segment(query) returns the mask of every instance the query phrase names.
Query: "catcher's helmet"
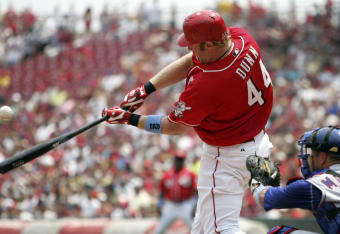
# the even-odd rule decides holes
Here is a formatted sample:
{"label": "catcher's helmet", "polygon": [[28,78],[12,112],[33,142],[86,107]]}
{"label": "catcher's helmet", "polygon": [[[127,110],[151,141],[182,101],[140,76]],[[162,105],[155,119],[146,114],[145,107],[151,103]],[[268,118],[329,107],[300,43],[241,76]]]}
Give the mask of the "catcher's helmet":
{"label": "catcher's helmet", "polygon": [[316,128],[312,130],[305,132],[298,141],[298,145],[300,145],[300,154],[298,155],[300,162],[302,174],[303,174],[305,178],[309,177],[311,173],[310,169],[307,162],[307,158],[311,155],[307,153],[307,147],[321,152],[331,153],[340,157],[340,127],[329,126],[329,127],[320,128]]}
{"label": "catcher's helmet", "polygon": [[194,13],[186,17],[183,24],[183,29],[184,33],[183,33],[178,37],[177,42],[178,45],[184,47],[198,43],[209,41],[224,41],[227,37],[227,28],[223,19],[221,15],[219,15],[216,11],[210,10],[203,10]]}

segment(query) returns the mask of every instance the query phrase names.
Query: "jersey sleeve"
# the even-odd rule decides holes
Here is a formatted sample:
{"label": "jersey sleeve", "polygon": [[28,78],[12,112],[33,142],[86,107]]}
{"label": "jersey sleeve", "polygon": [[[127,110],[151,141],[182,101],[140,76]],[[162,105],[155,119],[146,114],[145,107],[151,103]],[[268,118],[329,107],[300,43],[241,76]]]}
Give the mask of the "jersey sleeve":
{"label": "jersey sleeve", "polygon": [[190,126],[196,126],[200,125],[201,121],[216,110],[218,99],[217,101],[214,95],[216,95],[210,90],[214,90],[214,88],[208,87],[205,82],[201,82],[193,79],[186,88],[181,94],[178,101],[174,104],[174,108],[172,112],[168,116],[169,121],[174,122],[180,122]]}
{"label": "jersey sleeve", "polygon": [[307,209],[312,211],[316,211],[319,205],[322,200],[322,192],[316,187],[307,181],[305,180],[298,180],[284,187],[270,187],[266,192],[264,199],[264,209],[267,211],[273,209],[296,208]]}

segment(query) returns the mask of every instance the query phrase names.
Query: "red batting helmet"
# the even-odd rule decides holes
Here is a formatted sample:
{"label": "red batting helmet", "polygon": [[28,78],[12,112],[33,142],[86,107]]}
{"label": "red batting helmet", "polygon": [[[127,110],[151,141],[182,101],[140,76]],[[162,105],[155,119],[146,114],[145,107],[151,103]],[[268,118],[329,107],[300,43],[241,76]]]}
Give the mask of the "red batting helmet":
{"label": "red batting helmet", "polygon": [[194,13],[186,17],[183,24],[183,33],[178,37],[177,42],[178,46],[184,47],[198,43],[201,43],[207,41],[225,41],[226,37],[227,28],[223,19],[218,13],[212,10],[203,10]]}

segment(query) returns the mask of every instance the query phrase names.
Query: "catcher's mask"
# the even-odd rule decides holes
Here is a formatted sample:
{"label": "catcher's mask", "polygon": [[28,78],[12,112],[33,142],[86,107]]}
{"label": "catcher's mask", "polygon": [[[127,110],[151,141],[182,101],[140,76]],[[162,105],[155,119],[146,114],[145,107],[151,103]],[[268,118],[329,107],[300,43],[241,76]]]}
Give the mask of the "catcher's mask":
{"label": "catcher's mask", "polygon": [[312,130],[305,132],[298,141],[298,145],[300,145],[300,153],[298,156],[302,174],[306,178],[310,177],[311,173],[307,160],[311,153],[310,148],[321,152],[331,153],[340,157],[340,127],[329,126],[324,128],[316,128]]}

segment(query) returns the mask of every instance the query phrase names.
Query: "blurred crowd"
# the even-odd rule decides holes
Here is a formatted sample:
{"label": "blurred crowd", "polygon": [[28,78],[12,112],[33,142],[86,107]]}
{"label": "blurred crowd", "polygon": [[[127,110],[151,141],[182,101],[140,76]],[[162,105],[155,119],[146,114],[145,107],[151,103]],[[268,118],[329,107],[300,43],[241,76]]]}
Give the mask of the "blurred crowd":
{"label": "blurred crowd", "polygon": [[[99,17],[100,30],[94,32],[91,25],[93,17],[91,8],[86,9],[83,15],[76,18],[69,14],[39,18],[29,9],[18,13],[12,7],[0,16],[0,105],[10,105],[15,111],[15,118],[9,122],[0,122],[0,161],[22,150],[61,134],[78,128],[100,117],[102,108],[119,104],[126,92],[145,82],[165,65],[186,53],[185,49],[177,47],[174,39],[181,30],[176,25],[176,8],[172,8],[169,21],[160,23],[161,10],[155,0],[152,8],[141,5],[136,15],[121,14],[118,10],[110,12],[105,7]],[[157,185],[164,171],[170,168],[174,151],[181,149],[188,153],[187,164],[196,174],[199,167],[199,160],[201,152],[199,140],[192,131],[184,136],[161,136],[141,131],[130,126],[116,126],[103,123],[30,163],[2,176],[0,180],[0,218],[41,219],[53,219],[63,217],[108,217],[114,219],[133,217],[155,217],[158,192]],[[280,163],[283,184],[289,177],[300,175],[296,156],[298,152],[296,141],[306,130],[316,127],[339,124],[340,104],[340,11],[330,0],[313,14],[308,14],[303,22],[297,21],[294,6],[290,16],[283,18],[276,12],[250,3],[249,7],[245,9],[230,1],[218,1],[216,8],[225,18],[228,25],[244,27],[252,33],[260,45],[264,62],[274,84],[275,98],[273,110],[267,129],[274,146],[272,157]],[[167,114],[183,88],[184,82],[152,94],[138,112],[145,113]],[[257,207],[251,195],[247,193],[244,200],[242,215],[248,217],[262,216],[271,218],[288,217],[301,218],[311,214],[301,210],[277,211],[266,213]],[[82,30],[75,29],[76,22],[80,22]]]}

